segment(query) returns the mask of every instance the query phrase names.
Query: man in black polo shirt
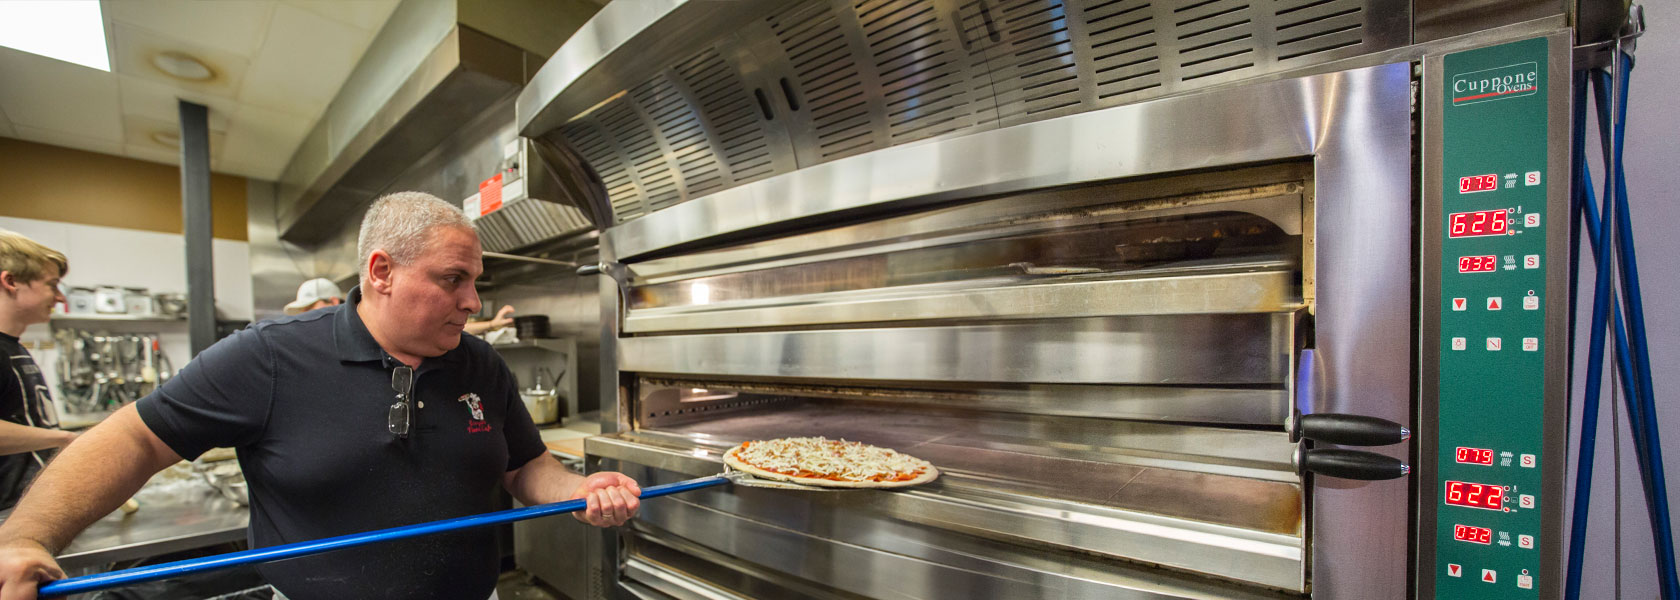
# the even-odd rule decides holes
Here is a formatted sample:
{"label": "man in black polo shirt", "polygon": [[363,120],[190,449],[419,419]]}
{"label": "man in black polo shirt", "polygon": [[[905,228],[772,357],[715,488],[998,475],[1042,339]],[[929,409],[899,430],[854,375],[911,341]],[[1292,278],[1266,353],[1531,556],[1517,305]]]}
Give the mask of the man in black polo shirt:
{"label": "man in black polo shirt", "polygon": [[[571,474],[546,452],[505,365],[483,341],[461,334],[468,317],[481,308],[473,283],[482,270],[480,246],[473,228],[458,209],[428,194],[402,193],[379,199],[364,218],[359,241],[361,282],[344,305],[254,325],[205,350],[156,393],[120,410],[61,455],[40,477],[0,530],[0,599],[32,598],[39,582],[63,576],[51,557],[91,522],[114,509],[159,469],[217,446],[237,448],[251,496],[250,543],[263,547],[490,511],[498,483],[527,505],[587,497],[588,509],[577,517],[596,526],[618,526],[636,514],[640,489],[619,473]],[[493,530],[479,529],[375,545],[261,565],[258,570],[290,600],[330,598],[413,598],[474,599],[492,596],[499,566]]]}

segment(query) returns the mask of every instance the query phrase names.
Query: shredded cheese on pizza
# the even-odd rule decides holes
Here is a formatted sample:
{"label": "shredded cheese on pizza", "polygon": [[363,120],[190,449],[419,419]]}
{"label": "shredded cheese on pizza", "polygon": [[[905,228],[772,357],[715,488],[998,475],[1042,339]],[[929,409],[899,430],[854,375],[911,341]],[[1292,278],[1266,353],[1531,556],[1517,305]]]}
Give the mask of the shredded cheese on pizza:
{"label": "shredded cheese on pizza", "polygon": [[859,482],[908,481],[927,471],[929,463],[893,450],[845,440],[832,441],[822,437],[799,437],[744,443],[736,453],[737,458],[756,467],[792,476]]}

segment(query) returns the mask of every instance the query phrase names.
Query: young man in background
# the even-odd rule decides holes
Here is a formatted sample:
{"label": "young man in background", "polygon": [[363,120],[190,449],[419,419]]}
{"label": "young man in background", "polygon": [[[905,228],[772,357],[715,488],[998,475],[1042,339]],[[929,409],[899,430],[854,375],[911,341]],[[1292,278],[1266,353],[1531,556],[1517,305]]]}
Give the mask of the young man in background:
{"label": "young man in background", "polygon": [[49,389],[41,371],[19,339],[29,325],[48,321],[54,304],[65,301],[58,284],[68,268],[66,256],[19,234],[0,230],[0,355],[6,362],[0,369],[0,510],[12,509],[28,485],[50,456],[42,451],[65,447],[76,435],[56,428],[58,424]]}

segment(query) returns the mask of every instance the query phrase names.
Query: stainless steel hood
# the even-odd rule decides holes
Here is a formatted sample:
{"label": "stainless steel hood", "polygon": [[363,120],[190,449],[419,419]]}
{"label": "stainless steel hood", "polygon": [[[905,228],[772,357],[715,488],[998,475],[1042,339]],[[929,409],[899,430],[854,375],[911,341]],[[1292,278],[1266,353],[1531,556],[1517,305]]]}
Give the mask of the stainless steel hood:
{"label": "stainless steel hood", "polygon": [[[587,0],[490,2],[485,0],[407,0],[399,6],[319,122],[296,152],[279,180],[277,224],[281,239],[311,247],[326,241],[405,171],[451,137],[521,89],[553,50],[599,7]],[[529,25],[538,22],[552,25],[538,31]]]}

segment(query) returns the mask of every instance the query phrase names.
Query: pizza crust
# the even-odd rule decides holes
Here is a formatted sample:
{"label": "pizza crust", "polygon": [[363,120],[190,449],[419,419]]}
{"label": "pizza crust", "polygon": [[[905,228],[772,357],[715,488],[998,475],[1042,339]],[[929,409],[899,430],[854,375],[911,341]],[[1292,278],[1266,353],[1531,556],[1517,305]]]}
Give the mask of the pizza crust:
{"label": "pizza crust", "polygon": [[925,471],[913,479],[902,481],[840,481],[828,479],[799,477],[780,473],[756,467],[738,458],[736,454],[744,446],[736,446],[723,455],[723,460],[732,468],[746,472],[756,477],[816,487],[863,489],[878,489],[908,487],[928,483],[937,478],[940,473],[936,467],[924,460],[916,459],[925,465]]}

